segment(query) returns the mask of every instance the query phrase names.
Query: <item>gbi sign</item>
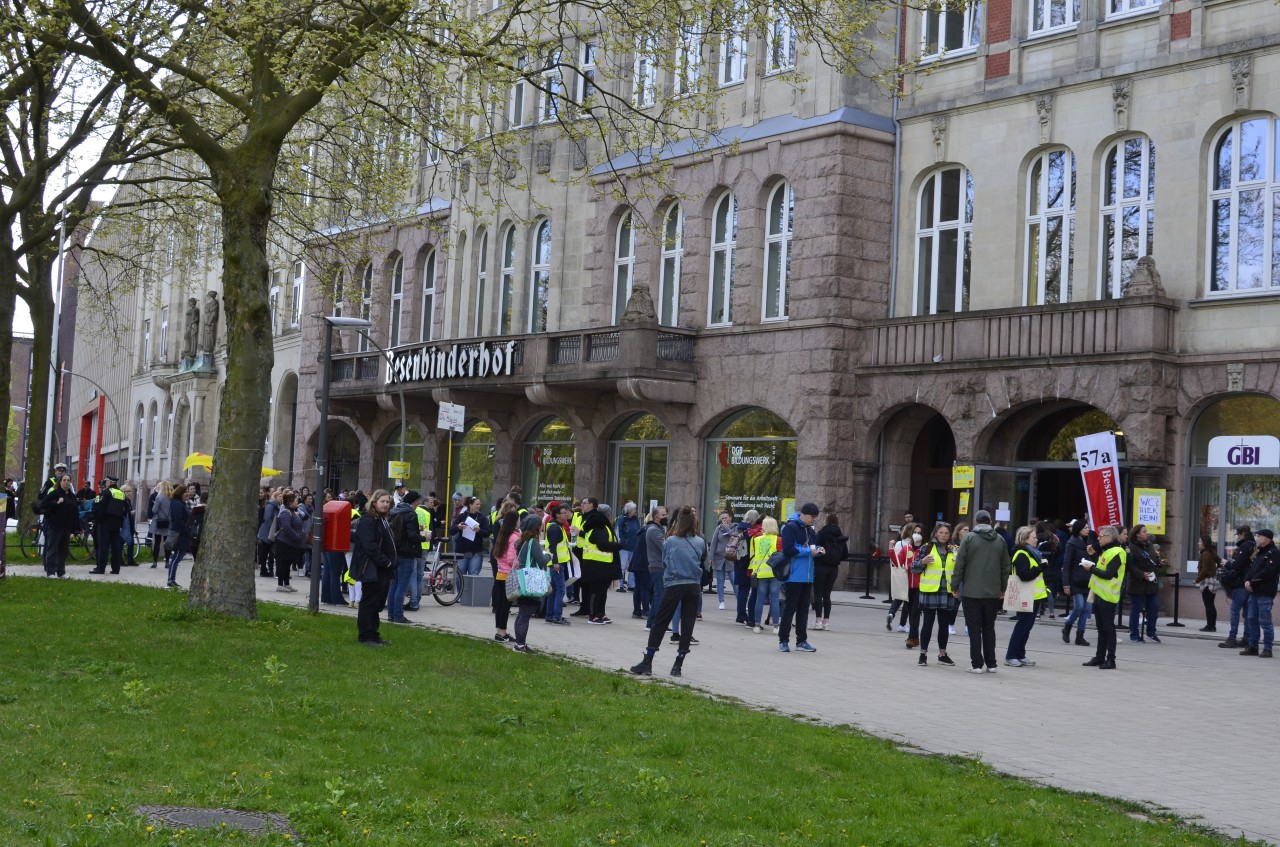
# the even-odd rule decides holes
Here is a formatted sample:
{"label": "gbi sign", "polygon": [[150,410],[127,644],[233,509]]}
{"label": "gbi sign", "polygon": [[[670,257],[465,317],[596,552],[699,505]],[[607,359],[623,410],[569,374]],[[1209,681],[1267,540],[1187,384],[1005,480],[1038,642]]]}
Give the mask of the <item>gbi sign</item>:
{"label": "gbi sign", "polygon": [[1208,466],[1247,469],[1270,468],[1280,468],[1280,440],[1273,436],[1220,436],[1210,439],[1208,451]]}

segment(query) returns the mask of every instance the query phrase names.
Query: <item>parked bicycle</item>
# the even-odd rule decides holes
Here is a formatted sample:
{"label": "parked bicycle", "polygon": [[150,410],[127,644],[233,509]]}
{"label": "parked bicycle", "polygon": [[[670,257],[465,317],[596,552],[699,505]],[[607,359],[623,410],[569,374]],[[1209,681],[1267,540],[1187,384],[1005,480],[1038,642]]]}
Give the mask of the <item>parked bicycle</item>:
{"label": "parked bicycle", "polygon": [[424,573],[423,584],[423,593],[431,595],[442,607],[457,604],[461,593],[461,576],[457,570],[456,563],[451,559],[442,559],[438,549]]}
{"label": "parked bicycle", "polygon": [[[20,544],[24,557],[43,562],[45,537],[42,520],[36,520],[29,524],[21,533]],[[81,526],[70,538],[70,557],[82,561],[91,561],[94,557],[94,550],[91,521],[83,521]]]}

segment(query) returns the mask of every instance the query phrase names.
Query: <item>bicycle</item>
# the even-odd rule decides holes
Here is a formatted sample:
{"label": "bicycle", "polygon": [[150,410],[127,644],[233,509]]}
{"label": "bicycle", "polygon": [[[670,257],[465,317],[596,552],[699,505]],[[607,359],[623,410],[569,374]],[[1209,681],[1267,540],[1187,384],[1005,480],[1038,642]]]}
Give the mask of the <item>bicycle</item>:
{"label": "bicycle", "polygon": [[423,594],[430,594],[441,606],[451,606],[458,602],[461,592],[461,576],[457,570],[456,563],[451,560],[442,560],[437,549],[433,561],[424,573],[423,582]]}
{"label": "bicycle", "polygon": [[[36,520],[29,524],[23,531],[20,537],[20,544],[24,557],[42,562],[46,539],[42,520]],[[94,557],[92,522],[86,519],[78,530],[71,535],[69,550],[71,556],[82,561],[91,561]]]}

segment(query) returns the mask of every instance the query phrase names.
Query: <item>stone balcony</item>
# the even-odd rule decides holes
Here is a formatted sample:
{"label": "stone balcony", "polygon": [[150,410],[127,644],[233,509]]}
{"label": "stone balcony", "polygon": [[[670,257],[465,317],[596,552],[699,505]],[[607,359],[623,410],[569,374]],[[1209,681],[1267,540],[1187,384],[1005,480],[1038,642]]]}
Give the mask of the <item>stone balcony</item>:
{"label": "stone balcony", "polygon": [[[696,331],[633,322],[617,327],[411,344],[392,349],[393,364],[376,352],[335,354],[332,359],[331,399],[350,406],[377,402],[401,390],[410,395],[430,394],[436,401],[463,402],[478,395],[523,395],[537,404],[550,405],[571,401],[574,390],[612,391],[634,400],[692,403],[694,398]],[[388,384],[388,368],[396,378]]]}
{"label": "stone balcony", "polygon": [[1136,354],[1173,354],[1176,350],[1175,327],[1178,304],[1165,296],[1148,295],[1120,299],[881,320],[866,324],[868,335],[862,365],[875,368],[913,367],[932,364],[970,362],[1006,368],[1011,361],[1113,358]]}

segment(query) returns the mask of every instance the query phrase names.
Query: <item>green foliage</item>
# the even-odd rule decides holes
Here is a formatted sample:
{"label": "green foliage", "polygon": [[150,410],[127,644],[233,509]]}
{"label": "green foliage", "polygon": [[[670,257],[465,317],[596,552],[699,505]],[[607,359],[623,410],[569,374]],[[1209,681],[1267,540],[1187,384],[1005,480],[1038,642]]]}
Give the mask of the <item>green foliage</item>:
{"label": "green foliage", "polygon": [[[149,844],[224,845],[232,834],[211,830],[146,832],[146,821],[128,811],[138,804],[210,806],[286,813],[305,844],[488,847],[519,845],[626,847],[921,845],[1225,845],[1229,840],[1153,813],[1135,820],[1133,804],[1062,792],[991,772],[979,759],[921,757],[849,729],[819,726],[719,701],[676,687],[648,684],[545,656],[519,656],[487,642],[415,629],[397,629],[395,647],[377,652],[357,644],[352,620],[263,604],[260,626],[214,615],[179,616],[181,598],[173,593],[123,585],[10,577],[0,583],[1,748],[21,751],[0,774],[0,792],[17,800],[0,808],[0,844],[70,844],[121,847]],[[323,705],[310,714],[300,714],[260,672],[275,655],[289,657],[289,682]],[[137,682],[144,718],[100,701]],[[238,840],[282,845],[279,837]]]}

